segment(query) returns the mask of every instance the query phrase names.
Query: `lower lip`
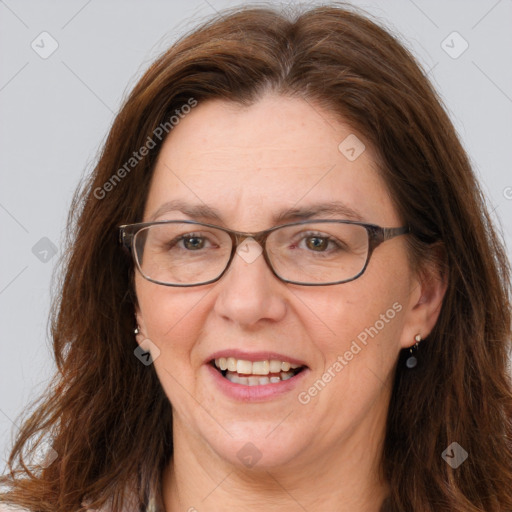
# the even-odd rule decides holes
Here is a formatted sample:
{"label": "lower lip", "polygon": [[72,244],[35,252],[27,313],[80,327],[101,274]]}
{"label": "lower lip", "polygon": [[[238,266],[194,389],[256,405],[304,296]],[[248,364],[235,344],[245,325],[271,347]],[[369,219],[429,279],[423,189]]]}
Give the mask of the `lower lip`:
{"label": "lower lip", "polygon": [[206,366],[216,385],[224,394],[231,398],[244,402],[264,401],[275,398],[293,390],[303,379],[309,370],[305,368],[300,372],[294,376],[286,380],[275,383],[271,383],[263,385],[248,386],[243,384],[233,383],[226,378],[216,369],[212,365],[208,364]]}

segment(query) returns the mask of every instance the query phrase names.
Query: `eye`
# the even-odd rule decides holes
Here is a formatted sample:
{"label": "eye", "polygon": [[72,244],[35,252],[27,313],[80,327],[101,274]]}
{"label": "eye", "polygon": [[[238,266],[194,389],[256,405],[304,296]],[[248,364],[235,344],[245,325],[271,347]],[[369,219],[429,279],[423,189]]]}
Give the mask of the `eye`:
{"label": "eye", "polygon": [[306,242],[306,246],[311,249],[318,250],[322,250],[326,248],[327,248],[329,241],[328,239],[324,237],[315,236],[313,237],[308,237]]}
{"label": "eye", "polygon": [[187,237],[182,237],[181,241],[182,240],[186,249],[192,249],[194,250],[203,248],[205,243],[205,239],[204,237],[194,236],[185,236]]}
{"label": "eye", "polygon": [[182,249],[193,252],[203,249],[209,245],[213,246],[208,238],[195,233],[188,233],[178,236],[171,240],[166,244],[169,250],[173,250]]}
{"label": "eye", "polygon": [[320,233],[309,232],[302,235],[302,240],[304,240],[306,247],[312,251],[317,253],[326,252],[330,248],[336,251],[344,249],[344,244],[340,241],[332,237],[332,236]]}

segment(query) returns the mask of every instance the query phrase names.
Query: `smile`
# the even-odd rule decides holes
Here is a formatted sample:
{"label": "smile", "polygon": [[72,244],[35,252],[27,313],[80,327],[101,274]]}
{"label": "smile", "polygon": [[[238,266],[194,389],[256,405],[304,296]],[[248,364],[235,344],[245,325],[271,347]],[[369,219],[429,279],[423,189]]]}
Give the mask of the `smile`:
{"label": "smile", "polygon": [[304,370],[305,366],[294,364],[286,361],[272,360],[251,361],[229,357],[221,357],[211,361],[211,365],[217,369],[226,379],[233,383],[248,386],[254,386],[270,384],[275,384],[289,379]]}

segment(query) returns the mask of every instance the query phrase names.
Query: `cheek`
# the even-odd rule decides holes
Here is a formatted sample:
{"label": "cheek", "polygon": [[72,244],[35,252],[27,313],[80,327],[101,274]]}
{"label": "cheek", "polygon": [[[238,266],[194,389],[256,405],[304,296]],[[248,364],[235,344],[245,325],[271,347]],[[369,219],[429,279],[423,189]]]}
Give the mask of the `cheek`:
{"label": "cheek", "polygon": [[189,397],[197,395],[196,382],[196,373],[202,362],[197,354],[197,341],[201,336],[201,332],[204,322],[201,311],[202,300],[207,292],[190,289],[175,289],[158,285],[146,281],[138,284],[137,295],[141,313],[143,317],[147,336],[159,348],[159,355],[154,361],[154,366],[162,387],[170,402],[175,412],[192,421],[190,409],[191,402]]}
{"label": "cheek", "polygon": [[[387,373],[395,361],[400,348],[400,334],[402,330],[406,295],[400,280],[393,276],[379,277],[369,272],[353,282],[333,287],[328,290],[310,292],[309,296],[303,300],[313,313],[309,328],[311,338],[323,355],[324,363],[328,368],[340,356],[353,367],[368,366]],[[314,326],[319,324],[323,326],[321,332]]]}
{"label": "cheek", "polygon": [[160,348],[160,358],[155,363],[157,367],[162,364],[175,366],[177,362],[185,358],[189,359],[195,341],[198,337],[203,324],[200,318],[200,302],[207,292],[190,289],[175,289],[154,284],[145,280],[142,282],[138,282],[136,287],[140,310],[145,325],[146,335]]}

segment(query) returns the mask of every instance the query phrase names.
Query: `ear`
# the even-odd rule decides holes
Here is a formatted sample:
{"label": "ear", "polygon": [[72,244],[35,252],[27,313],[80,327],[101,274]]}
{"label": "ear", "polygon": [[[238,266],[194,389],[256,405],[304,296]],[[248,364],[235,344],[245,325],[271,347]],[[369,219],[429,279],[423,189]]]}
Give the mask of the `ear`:
{"label": "ear", "polygon": [[140,345],[143,340],[147,338],[147,332],[146,327],[142,313],[138,305],[135,305],[135,314],[138,330],[138,334],[136,334],[136,339],[139,345]]}
{"label": "ear", "polygon": [[410,298],[400,341],[401,348],[408,348],[415,344],[415,336],[419,334],[423,340],[431,333],[438,319],[448,284],[448,275],[445,264],[445,250],[441,247],[436,247],[432,252],[432,257],[423,263],[421,269],[417,271],[416,276],[411,283]]}

